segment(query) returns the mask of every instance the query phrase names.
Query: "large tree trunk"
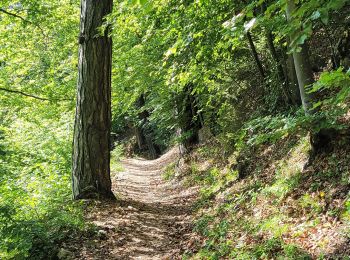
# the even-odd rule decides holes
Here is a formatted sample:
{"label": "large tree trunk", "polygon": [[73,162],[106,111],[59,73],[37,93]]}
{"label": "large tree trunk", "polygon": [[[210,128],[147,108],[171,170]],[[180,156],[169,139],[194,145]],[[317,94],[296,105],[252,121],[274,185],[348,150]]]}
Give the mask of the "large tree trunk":
{"label": "large tree trunk", "polygon": [[82,0],[81,5],[81,22],[79,42],[80,43],[79,56],[79,71],[76,112],[75,120],[73,150],[73,167],[72,171],[73,195],[74,199],[103,198],[114,198],[111,188],[110,169],[110,138],[111,116],[111,68],[112,42],[107,33],[100,35],[98,28],[102,25],[104,16],[112,12],[113,0]]}
{"label": "large tree trunk", "polygon": [[[306,87],[314,82],[312,70],[309,59],[308,49],[306,43],[299,47],[301,48],[301,51],[293,51],[293,58],[297,77],[299,86],[300,95],[302,102],[303,107],[306,114],[312,113],[312,106],[311,102],[312,98],[306,91]],[[296,6],[294,0],[287,0],[286,12],[288,20],[291,20],[293,12],[296,10]]]}

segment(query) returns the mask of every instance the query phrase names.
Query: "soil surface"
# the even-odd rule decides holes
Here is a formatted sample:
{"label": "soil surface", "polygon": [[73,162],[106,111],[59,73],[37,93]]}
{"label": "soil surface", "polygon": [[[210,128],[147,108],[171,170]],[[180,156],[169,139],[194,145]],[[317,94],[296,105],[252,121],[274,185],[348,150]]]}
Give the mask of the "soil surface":
{"label": "soil surface", "polygon": [[[196,193],[195,189],[186,189],[177,182],[168,182],[164,180],[162,174],[166,166],[178,160],[178,149],[174,148],[158,159],[150,161],[142,159],[126,159],[122,161],[123,171],[113,174],[113,191],[118,199],[117,202],[95,202],[87,208],[87,220],[95,224],[98,228],[97,235],[90,237],[80,237],[81,246],[79,252],[75,250],[73,259],[181,259],[180,255],[185,251],[191,231],[191,206],[194,201]],[[62,254],[67,253],[63,250]]]}

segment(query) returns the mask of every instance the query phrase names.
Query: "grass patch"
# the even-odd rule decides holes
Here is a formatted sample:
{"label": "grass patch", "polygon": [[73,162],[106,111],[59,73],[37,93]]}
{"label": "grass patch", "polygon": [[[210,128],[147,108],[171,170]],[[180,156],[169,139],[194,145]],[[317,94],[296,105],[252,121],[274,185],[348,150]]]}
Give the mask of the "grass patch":
{"label": "grass patch", "polygon": [[173,163],[171,163],[164,169],[163,176],[162,176],[164,180],[169,181],[174,179],[176,174],[175,168],[176,164],[174,161]]}

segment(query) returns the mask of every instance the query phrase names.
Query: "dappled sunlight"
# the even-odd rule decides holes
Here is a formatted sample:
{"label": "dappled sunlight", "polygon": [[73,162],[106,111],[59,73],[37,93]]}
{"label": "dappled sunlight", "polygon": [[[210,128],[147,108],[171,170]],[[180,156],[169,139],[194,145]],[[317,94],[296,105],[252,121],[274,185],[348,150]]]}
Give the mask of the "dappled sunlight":
{"label": "dappled sunlight", "polygon": [[78,250],[74,247],[67,247],[76,257],[86,259],[175,259],[183,252],[186,240],[191,230],[191,206],[196,196],[196,188],[184,189],[180,184],[172,185],[163,180],[163,171],[168,164],[178,160],[178,150],[174,148],[158,159],[151,161],[135,159],[122,159],[122,171],[114,173],[113,184],[113,191],[118,198],[117,202],[93,202],[87,209],[87,220],[95,225],[97,229],[97,235],[92,238],[88,237],[75,241],[83,247]]}
{"label": "dappled sunlight", "polygon": [[350,259],[350,0],[255,0],[249,1],[227,0],[0,0],[0,260],[7,260],[106,260],[112,259],[167,260],[249,260]]}

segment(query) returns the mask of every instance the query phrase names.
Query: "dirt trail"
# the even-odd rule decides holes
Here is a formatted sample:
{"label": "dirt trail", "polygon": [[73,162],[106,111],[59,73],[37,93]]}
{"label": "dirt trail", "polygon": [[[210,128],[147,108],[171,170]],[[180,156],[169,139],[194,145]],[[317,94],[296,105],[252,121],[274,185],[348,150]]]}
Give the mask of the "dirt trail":
{"label": "dirt trail", "polygon": [[113,191],[119,199],[117,203],[97,203],[88,214],[88,220],[98,226],[99,237],[82,243],[79,254],[74,257],[78,259],[178,259],[186,246],[187,237],[191,229],[190,207],[193,202],[195,195],[195,189],[185,189],[178,183],[170,183],[163,180],[162,173],[165,167],[178,159],[178,149],[174,148],[157,160],[149,161],[141,159],[126,159],[122,161],[123,171],[115,174],[113,178]]}

